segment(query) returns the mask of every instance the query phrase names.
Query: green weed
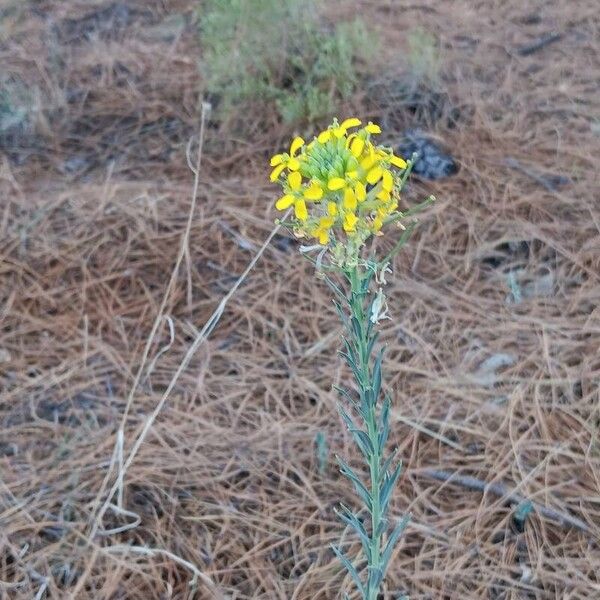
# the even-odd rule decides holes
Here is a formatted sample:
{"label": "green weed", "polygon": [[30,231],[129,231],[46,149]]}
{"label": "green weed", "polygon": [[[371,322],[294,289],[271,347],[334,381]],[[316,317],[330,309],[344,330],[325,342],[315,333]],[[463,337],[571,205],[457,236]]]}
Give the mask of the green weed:
{"label": "green weed", "polygon": [[315,0],[299,2],[295,0],[207,0],[198,14],[202,49],[201,67],[206,92],[215,107],[217,116],[226,118],[254,107],[276,111],[280,119],[287,124],[315,120],[331,115],[339,101],[347,99],[353,94],[359,81],[358,66],[368,61],[373,45],[361,20],[326,27],[320,15],[320,3]]}

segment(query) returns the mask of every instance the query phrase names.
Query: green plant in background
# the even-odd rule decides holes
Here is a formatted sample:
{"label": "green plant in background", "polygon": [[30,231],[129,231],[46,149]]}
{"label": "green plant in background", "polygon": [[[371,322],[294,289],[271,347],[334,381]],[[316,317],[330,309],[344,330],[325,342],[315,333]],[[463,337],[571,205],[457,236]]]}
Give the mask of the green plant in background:
{"label": "green plant in background", "polygon": [[[401,222],[417,213],[432,201],[433,197],[406,211],[398,211],[399,195],[413,165],[394,155],[393,150],[374,144],[372,137],[381,133],[379,126],[370,122],[362,128],[359,119],[350,118],[340,124],[336,121],[307,145],[299,136],[292,141],[289,151],[271,157],[271,180],[281,183],[284,194],[276,201],[276,209],[292,213],[286,223],[297,238],[314,240],[314,245],[300,247],[306,257],[313,251],[318,255],[313,261],[319,274],[332,290],[337,311],[345,329],[343,356],[353,375],[354,387],[337,388],[344,401],[339,406],[340,414],[364,459],[369,483],[344,460],[338,457],[341,472],[350,480],[363,506],[359,512],[341,504],[338,514],[342,521],[356,533],[362,545],[362,556],[353,561],[338,545],[331,547],[350,575],[364,600],[377,600],[394,549],[408,521],[408,515],[394,523],[390,522],[389,509],[393,490],[402,469],[395,452],[386,455],[386,445],[390,429],[389,418],[391,399],[382,390],[383,348],[377,349],[378,324],[389,317],[384,287],[389,266],[414,229],[415,221],[406,228]],[[372,246],[368,249],[367,243],[393,223],[403,233],[390,252],[378,260]],[[361,513],[366,513],[369,519],[361,520]]]}
{"label": "green plant in background", "polygon": [[267,108],[275,107],[284,122],[292,123],[304,120],[313,121],[324,116],[330,116],[337,102],[350,97],[358,84],[357,64],[370,56],[373,47],[361,20],[325,27],[319,12],[320,2],[314,0],[205,0],[198,14],[202,51],[201,67],[206,91],[213,99],[217,113],[226,118],[239,113],[253,104],[262,104]]}
{"label": "green plant in background", "polygon": [[417,27],[409,32],[407,40],[408,42],[408,50],[407,59],[410,72],[416,83],[422,83],[433,85],[437,83],[439,78],[440,62],[440,57],[437,39],[434,35],[419,27]]}

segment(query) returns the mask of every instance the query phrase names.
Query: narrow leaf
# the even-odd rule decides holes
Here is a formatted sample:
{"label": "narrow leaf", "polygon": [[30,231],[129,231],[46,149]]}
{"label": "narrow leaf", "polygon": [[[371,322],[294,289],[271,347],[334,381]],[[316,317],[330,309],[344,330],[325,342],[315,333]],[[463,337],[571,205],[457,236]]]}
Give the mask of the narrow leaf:
{"label": "narrow leaf", "polygon": [[364,418],[363,411],[361,407],[352,397],[349,391],[342,388],[338,386],[334,385],[333,388],[353,407],[360,416]]}
{"label": "narrow leaf", "polygon": [[372,512],[372,498],[368,490],[360,480],[356,473],[352,470],[350,466],[346,463],[338,456],[337,458],[340,468],[341,473],[351,480],[357,493],[366,505],[369,512]]}
{"label": "narrow leaf", "polygon": [[361,324],[355,316],[352,316],[351,319],[352,330],[357,340],[363,340],[362,326]]}
{"label": "narrow leaf", "polygon": [[387,517],[382,517],[380,520],[377,530],[376,534],[380,536],[381,536],[387,531],[389,523]]}
{"label": "narrow leaf", "polygon": [[355,429],[355,425],[353,420],[352,419],[341,405],[338,404],[337,408],[348,429],[350,430]]}
{"label": "narrow leaf", "polygon": [[335,307],[339,317],[342,322],[346,328],[347,329],[351,328],[346,314],[339,303],[335,301],[334,302],[334,307]]}
{"label": "narrow leaf", "polygon": [[392,532],[389,537],[384,551],[382,555],[381,562],[383,574],[385,574],[394,548],[398,540],[404,531],[410,519],[410,513],[401,518]]}
{"label": "narrow leaf", "polygon": [[355,375],[360,374],[360,372],[357,366],[353,360],[349,355],[344,352],[340,351],[339,354],[347,363]]}
{"label": "narrow leaf", "polygon": [[350,356],[354,364],[358,364],[357,355],[355,349],[348,340],[344,337],[342,339],[344,347],[345,347],[347,355]]}
{"label": "narrow leaf", "polygon": [[379,452],[381,454],[383,454],[384,448],[388,438],[390,426],[389,425],[389,411],[390,407],[389,396],[384,401],[383,406],[381,411],[378,440]]}
{"label": "narrow leaf", "polygon": [[330,278],[325,275],[324,274],[323,278],[327,284],[334,293],[341,301],[348,302],[348,300],[344,294],[340,289]]}
{"label": "narrow leaf", "polygon": [[[372,352],[374,344],[375,344],[379,337],[379,332],[377,332],[371,337],[370,338],[367,346],[366,357],[367,358],[369,358]],[[370,310],[368,314],[372,314]],[[369,322],[371,322],[370,319]]]}
{"label": "narrow leaf", "polygon": [[362,293],[365,294],[368,292],[372,278],[375,272],[372,268],[371,268],[366,271],[362,283]]}
{"label": "narrow leaf", "polygon": [[339,548],[332,544],[330,547],[344,566],[353,579],[360,593],[364,596],[365,592],[364,586],[355,568],[352,564]]}
{"label": "narrow leaf", "polygon": [[340,505],[341,511],[334,509],[335,512],[341,520],[354,529],[359,537],[367,560],[370,560],[370,540],[362,522],[358,518],[349,508],[342,504]]}
{"label": "narrow leaf", "polygon": [[391,463],[395,460],[397,453],[397,448],[392,451],[390,455],[385,461],[381,470],[381,475],[380,480],[383,481],[389,477],[388,473]]}
{"label": "narrow leaf", "polygon": [[390,476],[386,476],[383,483],[380,494],[381,510],[384,515],[387,510],[387,508],[391,495],[391,493],[396,483],[401,471],[402,463],[399,463]]}
{"label": "narrow leaf", "polygon": [[369,460],[375,453],[372,443],[365,431],[354,428],[351,428],[350,431],[353,435],[356,442],[364,456],[368,463]]}
{"label": "narrow leaf", "polygon": [[381,370],[381,365],[385,348],[382,348],[379,353],[375,361],[372,378],[373,384],[372,383],[373,391],[373,402],[376,403],[378,398],[381,387],[381,379],[382,375]]}

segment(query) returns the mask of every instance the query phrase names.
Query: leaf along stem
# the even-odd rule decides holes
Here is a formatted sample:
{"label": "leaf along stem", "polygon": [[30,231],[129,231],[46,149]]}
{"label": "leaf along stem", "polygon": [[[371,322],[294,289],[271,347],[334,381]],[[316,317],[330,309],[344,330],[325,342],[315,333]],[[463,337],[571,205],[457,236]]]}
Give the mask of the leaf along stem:
{"label": "leaf along stem", "polygon": [[[348,300],[349,314],[345,321],[347,331],[345,340],[347,352],[343,354],[352,371],[358,392],[358,402],[352,402],[349,391],[341,391],[344,397],[355,410],[354,421],[342,408],[341,413],[348,428],[365,459],[369,474],[369,484],[365,487],[358,479],[358,475],[341,460],[342,473],[351,479],[356,491],[363,501],[370,516],[370,526],[367,531],[357,516],[347,509],[343,521],[352,526],[362,539],[366,565],[366,580],[358,588],[364,600],[376,600],[378,596],[394,545],[401,532],[398,528],[390,532],[387,523],[387,510],[392,489],[399,475],[399,466],[393,468],[390,460],[384,460],[383,453],[389,430],[389,408],[387,400],[382,411],[377,404],[381,388],[381,366],[383,351],[379,351],[374,359],[373,352],[378,333],[370,320],[369,284],[373,274],[370,270],[358,265],[345,271],[350,288]],[[352,566],[351,574],[356,583],[357,570]],[[345,559],[342,564],[348,569],[349,560]],[[385,546],[383,538],[385,533],[388,541]]]}

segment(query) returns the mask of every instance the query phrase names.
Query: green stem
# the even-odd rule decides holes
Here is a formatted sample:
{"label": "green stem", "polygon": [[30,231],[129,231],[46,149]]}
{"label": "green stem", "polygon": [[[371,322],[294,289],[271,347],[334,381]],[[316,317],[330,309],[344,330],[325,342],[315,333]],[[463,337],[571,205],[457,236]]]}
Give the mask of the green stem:
{"label": "green stem", "polygon": [[357,266],[349,274],[351,289],[350,307],[352,315],[356,320],[358,331],[351,331],[357,352],[359,362],[358,366],[360,377],[356,378],[362,404],[368,406],[365,422],[367,434],[370,440],[373,450],[368,459],[369,472],[370,476],[371,512],[370,550],[368,560],[368,575],[365,600],[376,600],[379,592],[381,578],[377,575],[381,569],[381,520],[383,516],[380,503],[381,457],[379,446],[379,431],[377,413],[377,399],[371,393],[373,386],[373,375],[370,363],[369,348],[372,337],[369,333],[369,316],[365,311],[365,279]]}

